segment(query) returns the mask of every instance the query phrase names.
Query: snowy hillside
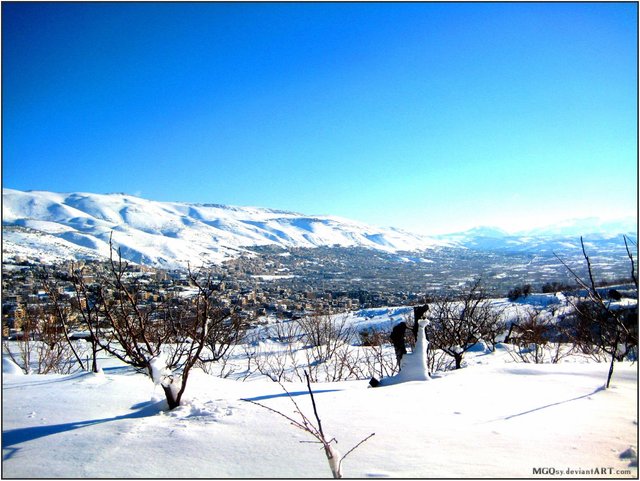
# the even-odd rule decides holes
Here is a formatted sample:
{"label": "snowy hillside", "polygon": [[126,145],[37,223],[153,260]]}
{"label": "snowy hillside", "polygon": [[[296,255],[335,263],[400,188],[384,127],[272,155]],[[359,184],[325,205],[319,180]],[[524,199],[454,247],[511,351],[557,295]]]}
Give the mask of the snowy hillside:
{"label": "snowy hillside", "polygon": [[390,228],[373,227],[354,221],[328,216],[311,216],[263,208],[151,201],[126,194],[57,193],[41,191],[25,192],[3,188],[3,226],[13,226],[4,230],[3,249],[6,258],[14,255],[47,259],[64,257],[64,249],[68,248],[67,257],[107,256],[109,237],[113,235],[114,244],[121,247],[123,256],[128,260],[158,267],[172,267],[220,262],[244,251],[243,247],[273,244],[281,247],[356,246],[392,252],[403,250],[421,250],[448,243]]}

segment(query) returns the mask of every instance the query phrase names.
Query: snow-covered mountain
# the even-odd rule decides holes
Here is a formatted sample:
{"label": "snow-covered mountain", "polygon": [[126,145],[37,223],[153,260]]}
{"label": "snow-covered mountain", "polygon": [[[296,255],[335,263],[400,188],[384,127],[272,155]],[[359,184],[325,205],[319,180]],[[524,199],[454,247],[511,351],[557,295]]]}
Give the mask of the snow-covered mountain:
{"label": "snow-covered mountain", "polygon": [[580,237],[582,236],[586,247],[607,251],[613,248],[617,250],[624,247],[622,236],[625,235],[633,240],[637,239],[637,220],[633,217],[627,217],[611,221],[606,221],[595,217],[568,220],[548,226],[511,233],[498,228],[490,227],[477,227],[461,232],[436,236],[437,239],[445,240],[470,249],[503,252],[530,252],[538,254],[560,252],[569,249],[575,250],[580,248]]}
{"label": "snow-covered mountain", "polygon": [[451,244],[445,240],[437,240],[391,228],[374,227],[350,220],[328,216],[308,216],[301,214],[263,208],[153,201],[125,194],[58,193],[42,191],[22,191],[3,188],[3,252],[5,257],[15,255],[50,261],[72,257],[91,258],[108,256],[110,235],[114,245],[120,247],[123,257],[128,260],[157,267],[174,267],[217,263],[245,252],[246,247],[272,244],[283,247],[356,246],[393,252],[407,250],[420,250]]}
{"label": "snow-covered mountain", "polygon": [[3,188],[3,252],[5,259],[15,257],[50,262],[72,258],[103,258],[109,256],[109,240],[112,235],[113,245],[119,247],[125,259],[150,266],[170,268],[217,263],[244,253],[252,246],[273,245],[285,248],[330,246],[371,248],[388,252],[430,250],[436,247],[450,247],[507,253],[531,253],[540,254],[579,249],[579,237],[584,236],[587,247],[606,252],[620,249],[622,233],[637,239],[637,222],[635,218],[604,222],[596,218],[580,219],[512,234],[493,227],[478,227],[464,232],[428,237],[392,228],[375,227],[351,220],[330,216],[313,216],[265,208],[153,201],[126,194],[58,193],[42,191],[21,191]]}
{"label": "snow-covered mountain", "polygon": [[569,236],[574,237],[585,236],[605,238],[614,237],[618,237],[622,235],[636,235],[638,227],[637,217],[629,216],[616,219],[605,220],[597,217],[591,217],[571,219],[560,222],[553,225],[529,230],[522,233],[531,236],[545,236],[550,237]]}

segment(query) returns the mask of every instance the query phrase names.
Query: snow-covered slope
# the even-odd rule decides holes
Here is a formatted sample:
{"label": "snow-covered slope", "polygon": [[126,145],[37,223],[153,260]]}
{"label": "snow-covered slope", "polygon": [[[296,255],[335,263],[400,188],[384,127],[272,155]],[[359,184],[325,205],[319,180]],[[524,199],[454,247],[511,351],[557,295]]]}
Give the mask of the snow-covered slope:
{"label": "snow-covered slope", "polygon": [[3,226],[13,227],[4,230],[3,249],[5,256],[18,254],[26,257],[51,258],[64,257],[64,248],[68,248],[67,257],[109,256],[109,239],[112,235],[114,245],[119,246],[125,259],[158,267],[173,267],[220,262],[244,251],[243,247],[272,244],[284,247],[353,246],[364,247],[392,252],[403,250],[420,250],[448,243],[390,228],[374,227],[350,220],[328,216],[306,216],[301,214],[263,208],[153,201],[125,194],[60,193],[3,189]]}

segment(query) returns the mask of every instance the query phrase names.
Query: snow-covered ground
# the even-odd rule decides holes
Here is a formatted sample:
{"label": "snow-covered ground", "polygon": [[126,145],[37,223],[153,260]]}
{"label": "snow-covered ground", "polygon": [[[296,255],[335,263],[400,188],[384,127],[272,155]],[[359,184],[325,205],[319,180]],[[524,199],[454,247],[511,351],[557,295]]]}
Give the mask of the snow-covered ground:
{"label": "snow-covered ground", "polygon": [[[369,390],[366,380],[313,385],[325,431],[339,441],[338,448],[349,448],[373,431],[376,435],[347,458],[343,468],[347,477],[532,477],[535,468],[574,469],[580,478],[590,469],[605,467],[615,475],[628,468],[630,476],[637,476],[637,467],[629,467],[630,461],[619,456],[630,447],[637,448],[636,368],[619,364],[611,390],[600,390],[607,368],[602,364],[525,365],[500,363],[470,367],[427,382],[412,382]],[[238,382],[197,373],[190,382],[188,404],[170,413],[162,412],[161,392],[144,376],[115,368],[102,375],[82,374],[67,376],[5,376],[3,391],[3,474],[8,477],[320,477],[331,475],[318,445],[299,443],[313,439],[280,417],[242,399],[253,399],[295,417],[293,405],[277,384],[269,381]],[[311,407],[304,385],[288,383],[284,385],[310,417]]]}
{"label": "snow-covered ground", "polygon": [[[376,434],[349,455],[342,464],[345,477],[543,477],[556,476],[637,478],[637,365],[617,363],[611,389],[602,390],[609,365],[577,358],[558,364],[533,365],[514,362],[503,344],[493,353],[475,351],[468,354],[468,365],[464,369],[437,374],[433,379],[369,388],[367,380],[312,384],[325,434],[338,440],[336,447],[343,454],[369,434]],[[162,392],[150,379],[111,359],[102,359],[103,374],[79,373],[68,375],[18,375],[5,368],[3,378],[3,477],[207,477],[331,477],[323,451],[310,435],[292,426],[286,419],[246,400],[256,401],[296,419],[295,407],[280,385],[262,376],[244,381],[210,376],[198,370],[190,378],[183,406],[167,413]],[[283,384],[303,412],[313,420],[311,401],[303,382],[287,382]]]}

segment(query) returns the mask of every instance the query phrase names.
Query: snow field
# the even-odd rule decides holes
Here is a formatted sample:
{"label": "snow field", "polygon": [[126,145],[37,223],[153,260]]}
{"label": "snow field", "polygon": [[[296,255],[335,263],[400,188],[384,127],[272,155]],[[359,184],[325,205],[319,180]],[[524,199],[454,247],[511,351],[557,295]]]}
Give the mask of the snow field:
{"label": "snow field", "polygon": [[[372,432],[376,435],[348,456],[342,466],[345,477],[532,477],[534,467],[585,470],[602,466],[631,472],[627,477],[637,477],[637,467],[628,467],[632,460],[619,456],[630,448],[637,449],[637,365],[617,364],[611,390],[601,390],[608,368],[606,364],[571,362],[560,364],[538,365],[510,363],[501,348],[493,354],[479,354],[468,368],[437,375],[428,382],[415,381],[370,389],[366,380],[311,384],[326,435],[338,439],[337,449],[344,453]],[[291,425],[285,418],[242,399],[251,399],[295,418],[295,407],[278,384],[264,378],[244,382],[210,376],[198,370],[190,377],[185,405],[166,413],[161,389],[148,378],[110,360],[103,360],[104,374],[79,373],[67,376],[3,374],[3,476],[13,477],[331,477],[321,445],[300,443],[314,438]],[[304,383],[283,383],[303,411],[312,419],[312,407]]]}

